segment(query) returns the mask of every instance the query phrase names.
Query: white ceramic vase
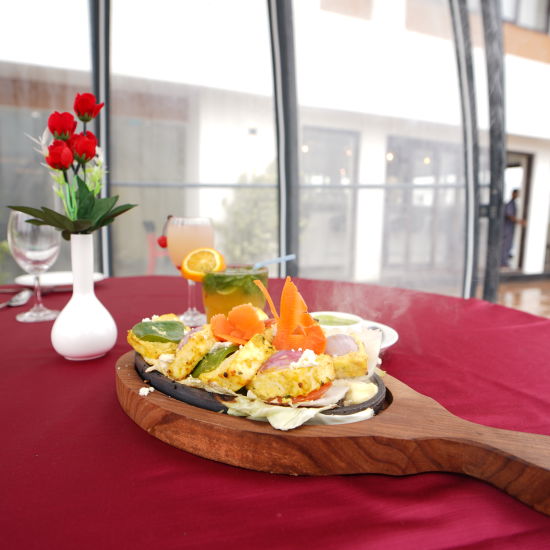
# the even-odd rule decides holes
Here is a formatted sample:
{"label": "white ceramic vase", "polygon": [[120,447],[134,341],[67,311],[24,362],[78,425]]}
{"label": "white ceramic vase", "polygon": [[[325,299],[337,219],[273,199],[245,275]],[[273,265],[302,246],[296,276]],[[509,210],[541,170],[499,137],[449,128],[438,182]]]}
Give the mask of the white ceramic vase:
{"label": "white ceramic vase", "polygon": [[68,360],[80,361],[92,359],[103,356],[114,346],[117,336],[117,327],[110,313],[97,298],[94,291],[93,271],[93,234],[72,234],[70,239],[71,249],[71,258],[73,277],[73,293],[70,300],[55,321],[51,333],[51,339],[54,349]]}

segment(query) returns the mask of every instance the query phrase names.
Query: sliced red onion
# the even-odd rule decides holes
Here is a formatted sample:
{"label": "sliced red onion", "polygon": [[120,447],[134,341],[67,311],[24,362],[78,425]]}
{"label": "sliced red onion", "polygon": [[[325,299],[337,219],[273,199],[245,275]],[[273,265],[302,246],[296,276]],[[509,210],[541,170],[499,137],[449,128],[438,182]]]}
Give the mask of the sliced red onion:
{"label": "sliced red onion", "polygon": [[193,334],[203,328],[201,327],[197,327],[193,328],[187,332],[179,343],[176,350],[180,350],[189,340],[192,334]]}
{"label": "sliced red onion", "polygon": [[259,372],[263,372],[269,370],[281,370],[288,367],[290,363],[295,362],[299,360],[303,352],[302,351],[286,350],[282,350],[274,354],[265,362],[259,370]]}
{"label": "sliced red onion", "polygon": [[346,354],[357,351],[358,347],[354,339],[350,335],[339,333],[341,334],[335,334],[327,337],[325,353],[332,356],[341,356]]}

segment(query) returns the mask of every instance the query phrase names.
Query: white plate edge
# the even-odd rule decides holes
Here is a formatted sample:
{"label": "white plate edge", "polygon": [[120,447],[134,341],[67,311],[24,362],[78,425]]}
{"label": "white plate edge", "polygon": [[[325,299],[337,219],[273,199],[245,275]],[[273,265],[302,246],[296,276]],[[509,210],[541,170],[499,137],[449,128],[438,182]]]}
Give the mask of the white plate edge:
{"label": "white plate edge", "polygon": [[[61,286],[72,286],[73,283],[71,271],[61,271],[59,272],[47,272],[41,275],[41,287],[46,288]],[[34,287],[34,275],[24,274],[17,276],[14,280],[15,284],[26,287]],[[102,281],[106,278],[105,274],[98,272],[94,272],[93,277],[95,283]],[[48,276],[50,279],[52,275],[62,275],[66,277],[64,280],[62,276],[59,281],[52,282],[48,282]],[[45,276],[46,280],[43,280]]]}

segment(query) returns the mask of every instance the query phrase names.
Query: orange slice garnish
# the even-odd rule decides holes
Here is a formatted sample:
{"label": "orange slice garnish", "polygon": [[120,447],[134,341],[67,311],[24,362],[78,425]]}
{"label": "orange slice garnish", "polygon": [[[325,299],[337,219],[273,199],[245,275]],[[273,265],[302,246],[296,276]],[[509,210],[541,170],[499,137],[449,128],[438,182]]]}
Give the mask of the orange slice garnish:
{"label": "orange slice garnish", "polygon": [[186,278],[198,282],[202,282],[206,273],[213,272],[218,272],[225,269],[225,263],[223,255],[217,250],[210,248],[200,248],[192,251],[184,258],[181,267],[181,274]]}

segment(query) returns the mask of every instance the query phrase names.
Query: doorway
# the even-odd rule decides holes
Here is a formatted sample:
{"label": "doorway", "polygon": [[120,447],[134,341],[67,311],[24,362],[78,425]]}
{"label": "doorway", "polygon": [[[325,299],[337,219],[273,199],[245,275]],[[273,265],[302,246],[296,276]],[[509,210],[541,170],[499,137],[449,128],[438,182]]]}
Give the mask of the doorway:
{"label": "doorway", "polygon": [[[527,217],[529,209],[529,203],[531,179],[531,170],[533,157],[531,154],[516,152],[507,152],[503,196],[504,203],[506,204],[511,200],[512,192],[517,189],[519,191],[519,195],[516,201],[517,209],[516,217],[528,221]],[[518,224],[515,230],[512,247],[510,253],[509,267],[502,270],[521,272],[523,267],[526,234],[525,227]]]}

